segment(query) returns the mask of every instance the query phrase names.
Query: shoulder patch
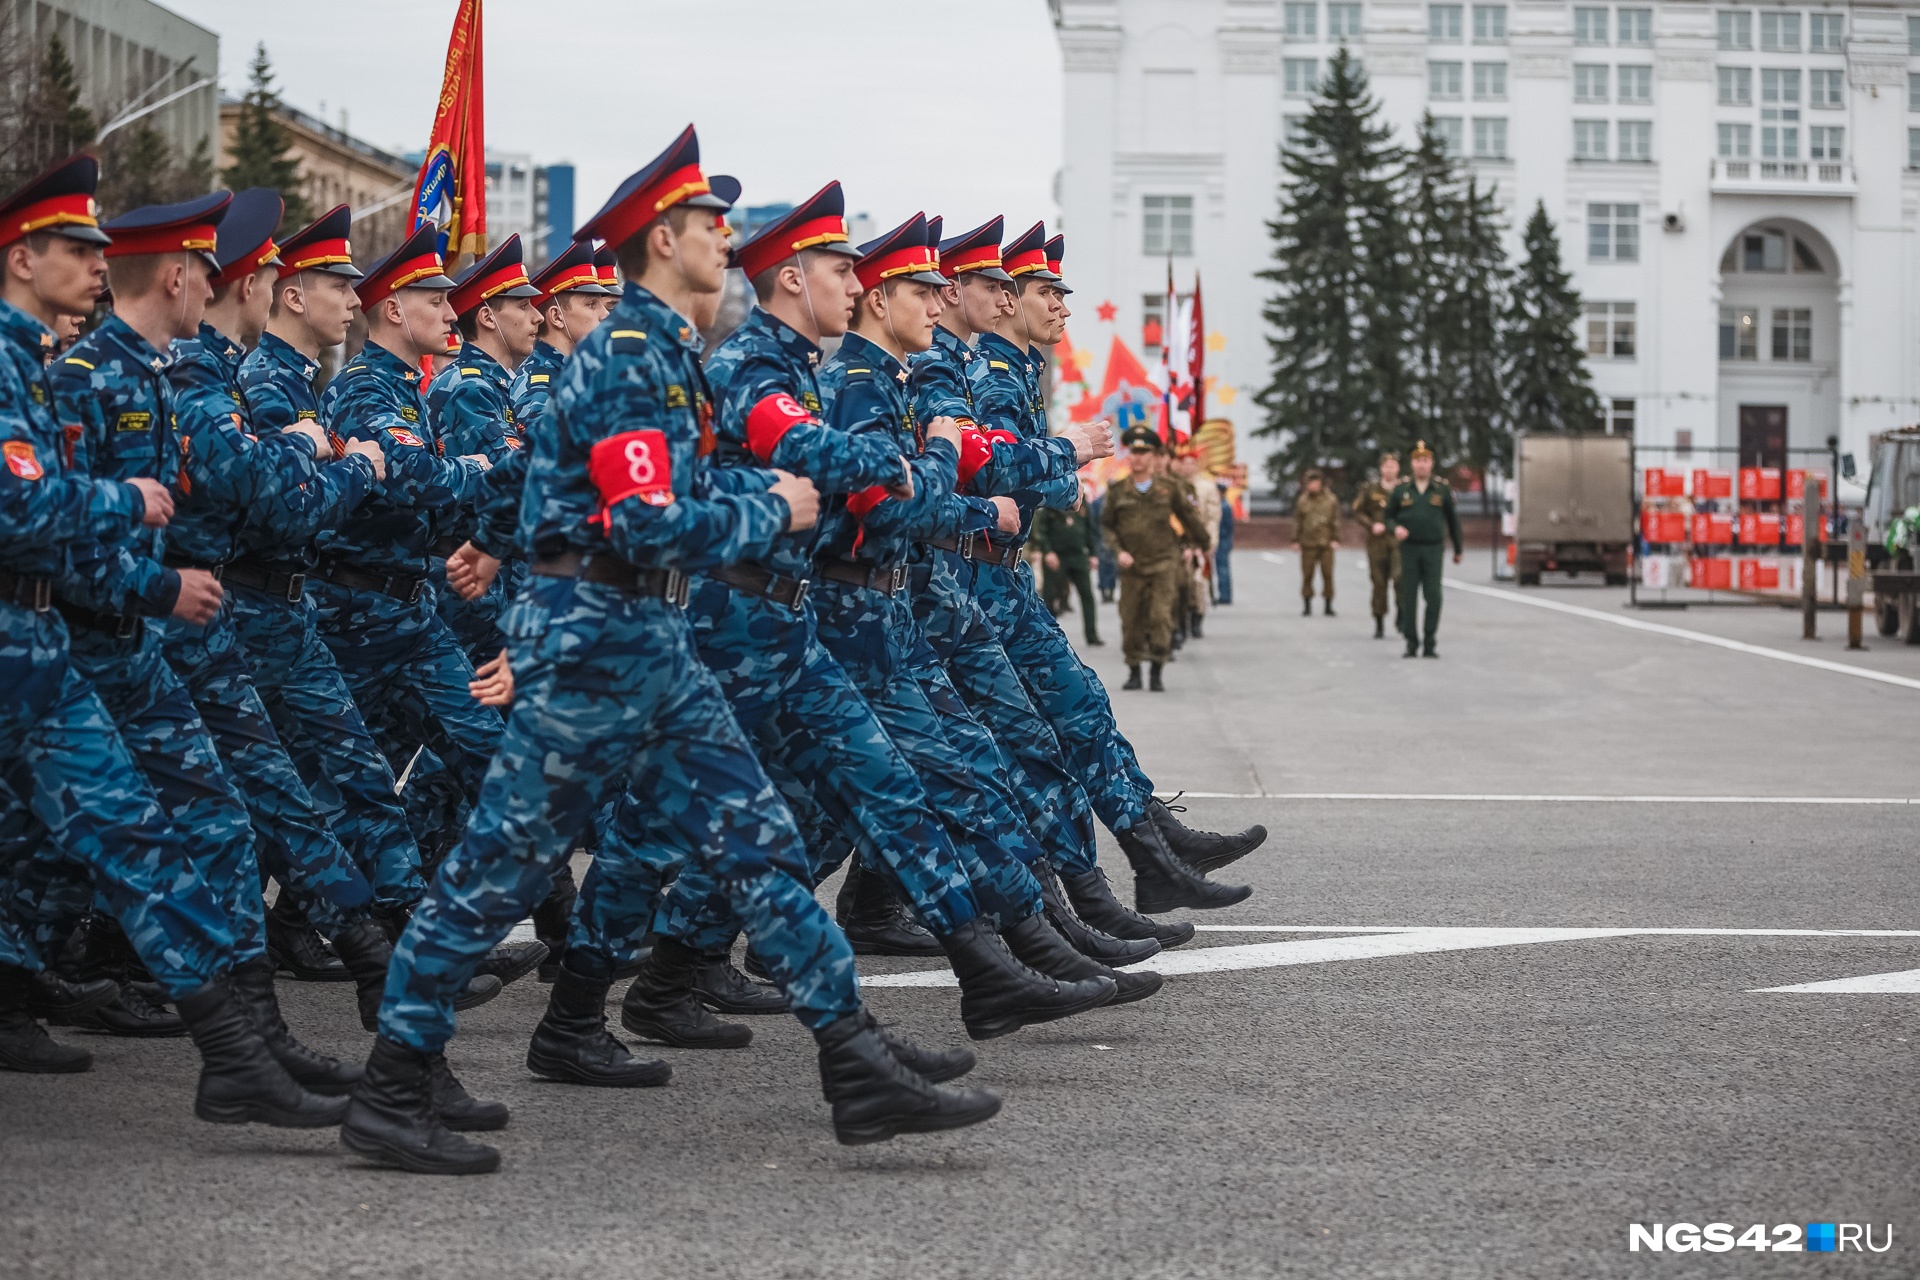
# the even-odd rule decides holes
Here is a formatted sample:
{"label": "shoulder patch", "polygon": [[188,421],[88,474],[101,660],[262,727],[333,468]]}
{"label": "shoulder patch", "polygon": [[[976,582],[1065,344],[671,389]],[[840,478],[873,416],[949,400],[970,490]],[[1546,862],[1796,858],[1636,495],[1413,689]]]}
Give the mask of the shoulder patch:
{"label": "shoulder patch", "polygon": [[483,372],[479,367],[462,367],[461,370],[462,375],[467,377],[478,376]]}
{"label": "shoulder patch", "polygon": [[11,439],[0,445],[8,470],[21,480],[34,481],[44,477],[44,470],[38,461],[32,442]]}
{"label": "shoulder patch", "polygon": [[628,329],[612,331],[609,336],[608,350],[612,353],[635,355],[644,354],[648,335],[643,331]]}
{"label": "shoulder patch", "polygon": [[424,447],[422,440],[412,432],[402,428],[388,428],[387,433],[396,443],[414,447]]}
{"label": "shoulder patch", "polygon": [[987,363],[990,369],[996,369],[1004,371],[1009,369],[1009,365],[1002,361],[989,359]]}
{"label": "shoulder patch", "polygon": [[95,369],[95,365],[79,358],[69,356],[64,359],[63,363],[77,366],[91,371]]}
{"label": "shoulder patch", "polygon": [[857,368],[847,368],[845,371],[848,376],[860,374],[867,374],[872,372],[871,368],[867,367],[859,367]]}
{"label": "shoulder patch", "polygon": [[550,375],[546,374],[534,374],[529,377],[529,384],[544,384],[550,381]]}

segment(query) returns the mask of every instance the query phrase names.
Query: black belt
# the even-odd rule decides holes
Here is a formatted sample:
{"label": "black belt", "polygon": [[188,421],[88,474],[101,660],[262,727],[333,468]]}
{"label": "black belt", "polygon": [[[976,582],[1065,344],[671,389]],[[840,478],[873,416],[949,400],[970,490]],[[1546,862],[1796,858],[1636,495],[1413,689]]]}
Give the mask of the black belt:
{"label": "black belt", "polygon": [[323,561],[310,575],[351,589],[376,592],[407,603],[415,603],[420,599],[427,580],[421,576],[410,574],[395,574],[385,575],[360,571],[347,566]]}
{"label": "black belt", "polygon": [[709,576],[745,593],[770,600],[796,610],[800,608],[806,597],[810,586],[810,579],[788,577],[774,573],[757,564],[739,563],[706,571]]}
{"label": "black belt", "polygon": [[194,569],[208,571],[216,581],[222,580],[226,566],[225,562],[205,561],[171,554],[163,555],[162,562],[165,567],[175,569]]}
{"label": "black belt", "polygon": [[47,612],[52,606],[52,578],[17,574],[8,570],[0,569],[0,600],[16,606],[29,608],[35,612]]}
{"label": "black belt", "polygon": [[466,539],[455,537],[444,537],[433,540],[428,549],[428,554],[442,559],[449,558],[465,544]]}
{"label": "black belt", "polygon": [[688,577],[680,571],[658,569],[644,570],[611,553],[588,554],[572,551],[534,561],[531,566],[531,573],[542,577],[569,579],[611,586],[627,594],[661,598],[684,608],[688,597]]}
{"label": "black belt", "polygon": [[1011,568],[1019,562],[1024,544],[1016,543],[999,548],[992,547],[990,536],[984,532],[972,532],[958,535],[933,537],[921,539],[926,545],[958,554],[964,559],[999,565],[1004,568]]}
{"label": "black belt", "polygon": [[872,566],[840,559],[823,559],[814,561],[813,570],[816,576],[836,582],[879,592],[889,597],[905,589],[908,583],[909,567],[906,563]]}
{"label": "black belt", "polygon": [[276,599],[283,599],[290,603],[299,603],[303,600],[307,574],[303,571],[286,571],[257,561],[237,560],[226,564],[223,579],[225,583],[254,589]]}
{"label": "black belt", "polygon": [[56,600],[53,605],[69,625],[106,634],[118,639],[130,639],[141,635],[144,623],[142,616],[132,614],[118,614],[94,610],[62,600]]}

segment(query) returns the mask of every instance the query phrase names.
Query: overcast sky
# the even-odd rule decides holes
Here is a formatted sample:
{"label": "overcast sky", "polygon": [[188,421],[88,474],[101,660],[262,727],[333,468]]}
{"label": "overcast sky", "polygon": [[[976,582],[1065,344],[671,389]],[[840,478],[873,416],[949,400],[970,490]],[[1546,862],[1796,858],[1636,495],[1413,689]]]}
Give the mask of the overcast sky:
{"label": "overcast sky", "polygon": [[[657,154],[688,120],[698,125],[705,169],[739,176],[746,204],[798,200],[835,177],[845,185],[850,212],[870,212],[883,230],[919,210],[944,214],[952,231],[1004,212],[1014,227],[1053,217],[1052,186],[1060,151],[1060,57],[1043,0],[484,0],[488,145],[578,166],[577,219],[591,215],[624,177]],[[243,93],[254,45],[265,41],[286,102],[338,123],[344,108],[352,134],[399,153],[425,146],[456,0],[162,0],[168,7],[219,33],[223,92]]]}

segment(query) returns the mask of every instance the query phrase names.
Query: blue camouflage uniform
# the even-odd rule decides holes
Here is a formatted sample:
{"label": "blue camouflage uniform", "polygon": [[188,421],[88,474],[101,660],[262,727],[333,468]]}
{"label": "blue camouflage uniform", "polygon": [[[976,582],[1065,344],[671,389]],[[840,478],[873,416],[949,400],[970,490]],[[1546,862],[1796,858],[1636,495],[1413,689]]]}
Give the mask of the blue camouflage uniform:
{"label": "blue camouflage uniform", "polygon": [[[485,455],[494,468],[501,468],[525,448],[526,434],[511,399],[512,376],[496,359],[476,344],[467,341],[434,377],[426,394],[430,417],[451,456]],[[459,518],[437,526],[432,574],[441,614],[476,666],[497,656],[504,644],[497,625],[499,614],[518,589],[525,570],[520,560],[506,561],[486,592],[472,602],[446,587],[445,558],[467,540],[491,485],[481,484]]]}
{"label": "blue camouflage uniform", "polygon": [[[376,485],[370,462],[348,457],[337,461],[311,460],[299,488],[314,499],[310,505],[289,504],[276,509],[273,521],[254,520],[241,533],[243,557],[226,574],[233,621],[252,665],[256,690],[329,826],[373,885],[376,905],[387,911],[412,906],[425,892],[418,849],[395,789],[395,773],[377,746],[331,650],[321,639],[307,577],[315,562],[314,538],[338,524]],[[314,383],[319,363],[269,332],[241,364],[239,382],[257,433],[264,437],[304,420],[326,428]]]}
{"label": "blue camouflage uniform", "polygon": [[[381,1035],[425,1051],[440,1048],[453,1032],[452,1001],[484,954],[538,900],[597,807],[623,784],[658,816],[651,831],[672,860],[685,860],[723,894],[802,1022],[817,1029],[859,1009],[851,948],[803,883],[809,869],[798,831],[752,752],[713,676],[701,663],[666,572],[707,568],[765,554],[786,526],[787,504],[757,487],[720,488],[705,457],[705,385],[698,361],[699,340],[690,323],[631,282],[612,315],[574,352],[532,446],[523,509],[525,539],[536,557],[580,556],[584,576],[601,554],[649,576],[650,591],[536,573],[504,619],[516,680],[516,700],[465,839],[445,863],[396,948],[380,1019]],[[651,468],[651,487],[604,508],[590,472],[595,447],[614,440],[618,467]],[[614,918],[644,918],[652,903],[623,907],[618,860],[601,853],[587,877],[598,905]],[[592,917],[585,884],[567,964],[591,967],[605,953],[583,945]]]}
{"label": "blue camouflage uniform", "polygon": [[[237,377],[245,349],[205,323],[196,338],[175,342],[169,376],[182,451],[180,496],[165,532],[166,563],[212,569],[224,566],[242,551],[244,526],[251,521],[269,529],[310,520],[310,508],[335,504],[328,489],[308,483],[314,472],[312,443],[304,437],[276,433],[257,438]],[[324,926],[343,923],[342,911],[364,907],[374,895],[370,883],[327,824],[279,738],[250,675],[251,660],[234,626],[231,600],[204,627],[171,618],[157,622],[167,660],[186,685],[251,816],[263,867],[282,882]],[[362,494],[374,478],[367,459],[354,458],[350,491]]]}

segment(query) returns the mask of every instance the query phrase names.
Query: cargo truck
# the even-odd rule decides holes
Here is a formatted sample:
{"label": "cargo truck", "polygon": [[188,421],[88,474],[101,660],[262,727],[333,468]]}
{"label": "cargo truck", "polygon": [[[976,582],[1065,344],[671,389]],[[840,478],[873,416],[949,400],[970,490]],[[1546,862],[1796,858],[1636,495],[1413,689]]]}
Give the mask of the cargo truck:
{"label": "cargo truck", "polygon": [[1515,574],[1520,585],[1537,585],[1543,572],[1601,575],[1610,586],[1627,584],[1634,541],[1634,484],[1632,446],[1629,437],[1593,434],[1525,433],[1516,440]]}

